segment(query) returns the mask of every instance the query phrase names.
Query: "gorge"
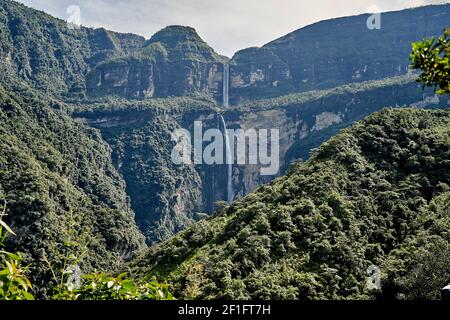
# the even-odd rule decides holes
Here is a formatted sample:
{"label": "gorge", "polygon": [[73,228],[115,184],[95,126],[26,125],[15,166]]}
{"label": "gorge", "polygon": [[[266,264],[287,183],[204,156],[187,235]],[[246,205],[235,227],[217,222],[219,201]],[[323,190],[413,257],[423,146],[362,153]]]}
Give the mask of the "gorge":
{"label": "gorge", "polygon": [[[28,262],[49,260],[61,264],[59,252],[74,228],[80,243],[75,250],[81,254],[86,246],[91,253],[82,266],[84,270],[108,269],[115,270],[156,242],[168,250],[162,254],[156,245],[146,256],[151,262],[140,260],[135,264],[147,264],[139,270],[166,272],[163,262],[184,261],[192,269],[174,276],[186,279],[196,276],[195,262],[208,269],[209,264],[196,258],[201,253],[215,263],[220,259],[233,281],[221,283],[210,270],[199,291],[192,293],[188,282],[176,288],[182,295],[197,297],[220,296],[220,286],[238,288],[229,297],[266,297],[258,288],[243,287],[237,278],[248,279],[280,270],[287,273],[296,253],[290,240],[266,208],[273,208],[287,225],[292,226],[290,215],[305,212],[312,215],[296,221],[313,240],[326,219],[334,238],[348,243],[360,231],[358,219],[365,221],[360,209],[370,207],[370,198],[347,203],[334,194],[327,194],[316,206],[297,197],[302,194],[295,185],[308,183],[310,175],[290,178],[289,173],[315,155],[300,171],[323,177],[314,168],[315,164],[332,178],[333,174],[322,160],[330,158],[326,150],[337,151],[331,166],[345,176],[345,188],[356,193],[352,178],[357,177],[362,189],[372,196],[359,163],[365,163],[372,172],[385,174],[384,169],[394,172],[414,185],[410,190],[403,189],[402,181],[373,178],[389,206],[395,197],[417,197],[417,203],[408,203],[407,207],[380,208],[385,223],[398,225],[402,232],[388,231],[386,253],[396,245],[403,245],[411,210],[416,205],[425,213],[432,198],[437,202],[430,210],[438,217],[444,209],[440,201],[445,186],[438,184],[442,169],[424,173],[426,179],[418,180],[415,138],[415,130],[425,128],[419,135],[424,141],[430,132],[437,135],[421,152],[420,162],[445,166],[445,142],[446,111],[386,111],[367,120],[367,133],[358,121],[386,107],[426,109],[447,109],[450,105],[448,96],[440,96],[416,82],[417,74],[408,68],[412,42],[441,34],[450,20],[450,4],[427,6],[383,14],[383,29],[366,30],[367,15],[330,19],[296,30],[259,48],[243,49],[230,58],[219,55],[189,26],[168,26],[147,39],[137,35],[83,27],[73,30],[63,21],[10,0],[0,0],[0,165],[0,195],[7,200],[8,222],[20,237],[9,239],[8,247],[22,250]],[[274,176],[261,175],[262,164],[234,164],[231,158],[234,152],[227,130],[267,129],[279,128],[280,171]],[[194,164],[176,165],[171,161],[171,152],[176,143],[172,138],[173,130],[184,129],[193,135],[195,121],[200,121],[205,129],[214,128],[224,133],[225,165]],[[310,286],[303,290],[316,290],[327,281],[340,281],[322,259],[335,244],[323,239],[313,253],[323,264],[317,266],[329,277],[319,285],[311,274],[300,274]],[[276,264],[250,272],[252,263],[261,263],[258,249],[266,250],[272,240],[275,260],[287,252],[293,255]],[[376,157],[386,149],[370,150],[364,138],[368,133],[394,147],[395,155],[386,163]],[[248,265],[240,265],[235,274],[228,256],[222,256],[207,245],[211,229],[217,237],[213,240],[237,260],[249,257]],[[322,158],[317,156],[317,148],[340,132],[344,132],[339,141],[346,149],[342,160],[337,149],[328,143],[320,149]],[[359,256],[358,263],[380,258],[381,249],[362,240],[370,258]],[[45,287],[51,271],[44,267],[36,267],[35,282]],[[351,295],[353,282],[363,276],[346,260],[355,277],[345,282],[346,294]],[[289,200],[298,201],[288,215],[281,204]],[[428,149],[436,149],[442,163],[429,158]],[[326,178],[319,187],[341,190]],[[251,212],[259,214],[254,224],[245,228]],[[408,123],[408,131],[402,133],[394,121]],[[267,220],[275,226],[270,236],[258,234],[269,229]],[[280,192],[284,183],[295,195]],[[241,248],[246,246],[255,248],[255,256]],[[372,235],[377,240],[385,236],[384,230]],[[393,137],[383,135],[378,127],[385,128]],[[345,130],[356,123],[356,127],[348,136]],[[341,162],[357,171],[342,170]],[[348,213],[354,204],[359,206],[353,215]],[[343,229],[353,234],[343,240]],[[337,214],[342,221],[336,222],[332,214]],[[376,224],[375,212],[369,222]],[[408,146],[400,139],[408,136]],[[310,264],[307,256],[301,266]],[[305,247],[314,245],[299,241]],[[192,243],[192,250],[183,246]]]}

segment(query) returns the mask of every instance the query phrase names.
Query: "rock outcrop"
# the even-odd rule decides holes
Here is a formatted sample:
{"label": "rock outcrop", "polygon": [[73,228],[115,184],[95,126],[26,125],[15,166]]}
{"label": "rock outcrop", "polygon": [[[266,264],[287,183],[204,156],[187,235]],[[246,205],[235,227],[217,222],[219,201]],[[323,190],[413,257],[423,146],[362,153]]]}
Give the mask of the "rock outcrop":
{"label": "rock outcrop", "polygon": [[211,95],[220,100],[222,93],[222,83],[223,63],[227,59],[220,56],[201,39],[193,28],[178,26],[170,26],[156,33],[139,51],[124,57],[108,60],[93,69],[87,76],[87,91],[90,96],[116,95],[128,98],[143,98],[177,96],[181,96],[198,92]]}
{"label": "rock outcrop", "polygon": [[322,21],[298,30],[271,42],[260,48],[252,48],[240,51],[231,60],[231,71],[230,102],[236,104],[257,98],[278,96],[289,93],[336,87],[346,83],[361,82],[408,74],[409,66],[408,56],[411,50],[411,42],[417,41],[423,38],[440,35],[450,20],[450,5],[428,6],[395,12],[383,13],[381,17],[381,30],[369,30],[367,26],[368,14]]}

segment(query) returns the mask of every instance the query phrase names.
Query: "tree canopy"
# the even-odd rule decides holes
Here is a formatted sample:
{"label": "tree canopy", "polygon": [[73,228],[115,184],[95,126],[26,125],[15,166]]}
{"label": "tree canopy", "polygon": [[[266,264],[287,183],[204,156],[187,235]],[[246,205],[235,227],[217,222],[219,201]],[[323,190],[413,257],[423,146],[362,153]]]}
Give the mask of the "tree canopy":
{"label": "tree canopy", "polygon": [[420,69],[422,72],[418,80],[424,84],[424,86],[433,87],[437,88],[437,93],[442,94],[450,94],[450,28],[447,28],[442,36],[438,38],[425,39],[421,41],[413,43],[413,50],[410,57],[411,63],[411,67],[414,69]]}

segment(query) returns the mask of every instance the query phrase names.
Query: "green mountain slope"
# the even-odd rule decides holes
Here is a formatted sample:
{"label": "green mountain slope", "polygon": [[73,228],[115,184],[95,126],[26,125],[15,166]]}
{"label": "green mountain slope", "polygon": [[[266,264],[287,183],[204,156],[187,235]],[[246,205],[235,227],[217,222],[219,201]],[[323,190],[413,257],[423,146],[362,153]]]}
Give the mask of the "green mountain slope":
{"label": "green mountain slope", "polygon": [[102,141],[98,132],[75,123],[65,112],[66,106],[62,103],[45,97],[10,77],[10,86],[0,85],[0,189],[7,206],[6,221],[19,236],[8,238],[7,249],[24,252],[26,263],[31,263],[32,280],[40,294],[45,294],[45,288],[50,285],[51,271],[45,260],[56,270],[63,268],[63,258],[70,252],[80,258],[79,264],[83,272],[97,270],[114,270],[145,246],[143,238],[134,221],[125,192],[125,184],[113,166],[111,160],[111,149]]}
{"label": "green mountain slope", "polygon": [[[172,280],[178,296],[186,298],[279,299],[321,299],[372,298],[381,293],[367,289],[368,267],[375,266],[381,269],[381,283],[384,297],[425,298],[438,298],[440,288],[450,280],[448,269],[450,252],[450,112],[413,109],[386,109],[343,131],[316,150],[307,162],[295,165],[288,175],[260,188],[255,192],[237,201],[210,219],[204,220],[150,251],[133,265],[137,274],[152,274]],[[433,270],[431,279],[428,270]]]}
{"label": "green mountain slope", "polygon": [[[217,127],[217,111],[222,112],[229,128],[282,126],[283,170],[294,160],[307,157],[310,150],[344,127],[387,105],[448,106],[448,101],[423,93],[406,69],[411,41],[439,33],[448,22],[450,5],[434,6],[386,14],[384,28],[364,38],[366,16],[334,19],[302,29],[260,48],[240,51],[231,62],[231,97],[234,102],[251,101],[223,111],[215,101],[221,101],[224,57],[217,55],[191,27],[171,26],[160,31],[147,41],[140,36],[86,28],[72,30],[61,20],[9,0],[0,0],[0,193],[7,203],[7,221],[19,235],[8,239],[8,249],[24,251],[26,261],[32,263],[33,281],[44,296],[51,272],[44,259],[57,268],[62,266],[62,256],[73,250],[81,259],[82,271],[114,270],[145,246],[136,221],[149,242],[167,239],[213,210],[216,201],[226,198],[226,168],[176,167],[170,160],[172,130],[182,127],[191,130],[194,120],[204,120],[205,127]],[[373,264],[382,268],[385,297],[400,293],[408,297],[436,297],[436,288],[445,282],[448,258],[448,111],[386,111],[350,129],[321,147],[307,163],[297,166],[286,176],[242,199],[209,220],[202,221],[141,259],[137,271],[170,277],[176,284],[177,296],[193,298],[334,298],[375,296],[365,288],[368,267]],[[253,168],[234,167],[232,179],[237,195],[244,195],[263,182]],[[438,270],[436,279],[422,280],[428,267]],[[73,237],[79,243],[69,250]],[[329,34],[329,30],[341,30],[341,34]],[[148,98],[182,96],[160,100]],[[413,265],[420,260],[423,270]]]}

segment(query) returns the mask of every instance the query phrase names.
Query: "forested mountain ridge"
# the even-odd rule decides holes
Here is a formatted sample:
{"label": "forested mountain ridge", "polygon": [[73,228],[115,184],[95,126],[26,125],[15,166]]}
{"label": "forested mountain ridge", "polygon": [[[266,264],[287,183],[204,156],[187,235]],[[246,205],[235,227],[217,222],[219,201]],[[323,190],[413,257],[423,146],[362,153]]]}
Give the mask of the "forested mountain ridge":
{"label": "forested mountain ridge", "polygon": [[237,52],[231,61],[230,80],[230,99],[233,104],[266,97],[273,97],[290,93],[331,88],[351,83],[375,80],[407,74],[409,69],[409,62],[407,58],[411,50],[410,44],[418,39],[440,35],[450,20],[450,3],[445,5],[427,6],[391,12],[382,13],[380,29],[369,30],[366,23],[371,15],[367,14],[321,21],[294,31],[259,48],[249,48]]}
{"label": "forested mountain ridge", "polygon": [[81,27],[80,29],[68,29],[66,21],[55,18],[43,12],[32,9],[11,0],[0,0],[0,57],[1,63],[10,68],[23,79],[30,82],[34,87],[49,94],[60,96],[83,96],[85,92],[85,77],[87,72],[101,61],[113,56],[127,54],[141,47],[145,40],[143,37],[130,34],[121,34],[101,29],[93,29]]}
{"label": "forested mountain ridge", "polygon": [[[140,36],[89,28],[69,29],[66,22],[10,0],[0,0],[0,60],[35,87],[48,93],[69,98],[99,97],[113,95],[135,99],[177,96],[199,93],[211,96],[222,102],[223,64],[230,64],[230,100],[232,104],[292,93],[331,88],[349,83],[374,80],[403,75],[408,72],[410,43],[421,39],[425,36],[438,36],[450,21],[450,5],[427,6],[383,14],[381,30],[368,30],[366,24],[368,14],[322,21],[295,31],[260,48],[249,48],[240,51],[231,59],[219,55],[203,41],[193,28],[182,26],[169,26],[156,33],[148,40]],[[329,29],[340,33],[329,33]]]}
{"label": "forested mountain ridge", "polygon": [[0,189],[2,197],[1,201],[6,203],[6,220],[19,236],[9,237],[7,244],[9,249],[24,253],[26,263],[31,265],[31,278],[39,295],[46,295],[46,290],[51,283],[52,270],[64,269],[64,257],[76,254],[83,272],[98,270],[114,270],[119,268],[123,262],[145,247],[144,240],[134,221],[134,216],[129,207],[129,201],[125,192],[125,184],[111,162],[111,150],[95,130],[89,129],[73,122],[66,112],[66,106],[58,100],[49,99],[22,82],[10,76],[8,85],[0,85]]}
{"label": "forested mountain ridge", "polygon": [[[373,298],[380,295],[386,298],[438,299],[441,286],[449,281],[450,244],[450,114],[448,110],[385,109],[341,132],[318,148],[307,162],[295,165],[285,177],[280,178],[237,201],[214,216],[200,222],[166,242],[152,249],[134,265],[136,276],[146,273],[174,281],[177,296],[192,299],[320,299]],[[382,291],[370,291],[366,285],[369,275],[366,271],[371,265],[381,269]],[[429,278],[428,270],[433,270],[433,276]]]}

